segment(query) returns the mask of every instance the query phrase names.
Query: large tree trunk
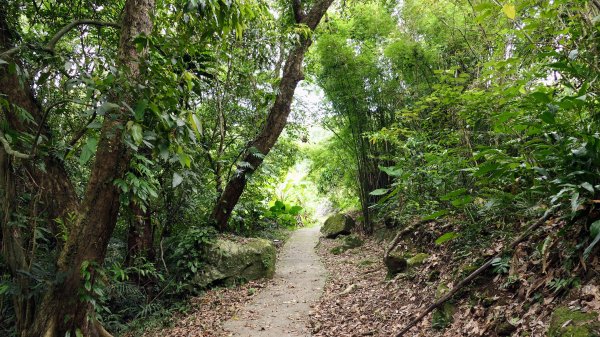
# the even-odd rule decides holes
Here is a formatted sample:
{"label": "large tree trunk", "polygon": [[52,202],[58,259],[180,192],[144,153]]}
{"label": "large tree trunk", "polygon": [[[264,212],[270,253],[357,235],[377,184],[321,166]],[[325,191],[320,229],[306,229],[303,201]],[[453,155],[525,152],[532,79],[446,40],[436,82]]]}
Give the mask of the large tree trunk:
{"label": "large tree trunk", "polygon": [[134,265],[136,258],[142,257],[147,259],[149,261],[154,261],[155,256],[153,244],[154,242],[154,231],[152,225],[152,220],[149,205],[144,209],[139,205],[132,201],[130,204],[130,219],[127,237],[127,251],[125,261],[125,266],[130,266]]}
{"label": "large tree trunk", "polygon": [[[103,263],[108,243],[114,229],[118,215],[120,190],[114,185],[114,180],[122,176],[128,167],[130,154],[123,140],[125,127],[128,117],[127,109],[123,108],[108,112],[102,126],[99,144],[88,185],[75,223],[70,229],[67,240],[60,253],[57,265],[58,272],[62,279],[49,287],[42,300],[36,313],[33,324],[22,335],[30,337],[61,337],[68,333],[74,336],[79,332],[92,337],[109,335],[95,320],[93,309],[89,301],[85,300],[85,296],[94,296],[84,288],[85,281],[93,285],[95,278],[95,269]],[[128,81],[134,88],[140,77],[140,65],[144,56],[137,52],[133,40],[139,34],[149,35],[152,29],[151,12],[154,6],[154,0],[126,0],[122,24],[118,59],[120,68],[125,72]],[[112,93],[111,100],[116,103],[125,102],[132,107],[134,102],[133,89],[120,93]]]}
{"label": "large tree trunk", "polygon": [[[35,308],[35,299],[29,296],[29,278],[24,272],[29,271],[32,261],[35,256],[35,244],[31,245],[32,249],[27,251],[30,241],[36,239],[32,237],[33,229],[24,231],[14,214],[21,210],[28,209],[27,215],[34,219],[43,217],[50,229],[56,234],[58,229],[54,220],[60,218],[67,224],[65,215],[76,212],[78,203],[76,194],[61,160],[51,155],[40,155],[52,141],[53,137],[46,123],[45,114],[35,99],[29,82],[22,83],[15,73],[9,73],[6,66],[0,66],[0,95],[11,104],[1,106],[2,117],[11,131],[21,135],[28,134],[39,141],[39,145],[14,143],[12,149],[0,148],[0,188],[2,192],[1,201],[2,206],[0,219],[2,255],[20,290],[13,298],[17,331],[23,331],[31,325]],[[0,0],[0,50],[6,50],[13,47],[13,36],[7,22],[8,3]],[[18,109],[28,111],[35,123],[18,118]],[[29,199],[19,197],[25,193],[35,196]],[[4,61],[13,62],[9,57]],[[16,60],[19,67],[24,66]],[[18,157],[16,153],[25,155]]]}
{"label": "large tree trunk", "polygon": [[[312,42],[311,37],[302,37],[300,42],[292,49],[287,57],[277,95],[274,103],[270,110],[265,124],[257,136],[250,144],[249,148],[243,156],[242,161],[251,164],[238,167],[237,171],[228,182],[223,192],[220,196],[211,215],[219,230],[223,231],[227,230],[227,224],[233,210],[245,188],[247,181],[247,175],[256,170],[262,162],[264,157],[270,152],[287,123],[293,97],[297,85],[303,78],[302,65],[305,54]],[[299,0],[293,0],[295,18],[297,23],[306,25],[313,32],[334,0],[317,0],[308,13],[304,14]]]}

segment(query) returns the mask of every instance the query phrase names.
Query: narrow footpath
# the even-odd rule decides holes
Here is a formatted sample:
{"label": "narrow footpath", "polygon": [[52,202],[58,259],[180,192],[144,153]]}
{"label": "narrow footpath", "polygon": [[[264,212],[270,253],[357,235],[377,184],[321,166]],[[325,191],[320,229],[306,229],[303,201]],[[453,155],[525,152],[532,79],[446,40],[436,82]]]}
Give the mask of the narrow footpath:
{"label": "narrow footpath", "polygon": [[315,251],[320,233],[318,227],[300,229],[294,232],[286,243],[278,260],[274,282],[260,292],[255,298],[236,313],[224,326],[228,336],[241,337],[257,337],[311,336],[310,330],[307,325],[310,307],[321,296],[325,282],[325,269]]}

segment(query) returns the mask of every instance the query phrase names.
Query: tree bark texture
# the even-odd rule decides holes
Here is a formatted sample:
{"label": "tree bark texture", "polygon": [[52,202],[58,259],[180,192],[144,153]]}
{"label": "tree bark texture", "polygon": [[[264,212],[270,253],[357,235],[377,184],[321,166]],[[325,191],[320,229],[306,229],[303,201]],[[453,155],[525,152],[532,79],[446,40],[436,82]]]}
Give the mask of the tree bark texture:
{"label": "tree bark texture", "polygon": [[[18,332],[25,337],[61,337],[68,333],[73,336],[80,332],[86,337],[109,336],[94,317],[93,309],[88,301],[82,300],[86,294],[82,274],[90,275],[90,283],[94,282],[95,268],[102,265],[108,243],[116,224],[120,203],[120,191],[114,184],[114,180],[121,177],[128,168],[130,153],[123,139],[128,116],[127,109],[121,108],[107,112],[102,125],[98,148],[88,184],[81,204],[77,201],[71,183],[61,162],[51,156],[44,157],[46,170],[37,174],[34,163],[25,162],[23,166],[31,165],[32,181],[38,182],[42,195],[53,196],[48,201],[50,210],[60,216],[67,212],[75,214],[74,223],[69,225],[67,238],[59,253],[57,264],[57,280],[48,287],[34,313],[27,313],[28,320]],[[132,89],[140,79],[144,54],[137,51],[133,39],[140,34],[150,35],[152,28],[151,13],[154,7],[154,0],[126,0],[123,13],[117,61]],[[42,128],[39,133],[49,140],[51,136],[45,124],[45,117],[35,99],[29,85],[21,86],[16,75],[1,73],[0,88],[11,106],[18,106],[30,113]],[[13,108],[3,112],[11,129],[21,133],[38,133],[37,126],[23,123],[17,119]],[[3,50],[10,46],[11,35],[6,22],[6,7],[1,5],[0,14],[0,41]],[[135,103],[133,89],[110,93],[109,98],[114,103],[124,102],[131,106]],[[2,152],[0,160],[3,187],[10,187],[12,183],[6,173],[11,173],[11,160]],[[19,236],[6,225],[8,221],[3,221],[3,253],[14,249],[14,245],[8,245],[7,234],[14,242],[18,242]],[[13,253],[15,264],[23,264],[18,253]],[[4,194],[3,208],[12,207]],[[4,218],[10,217],[10,212],[4,212]]]}
{"label": "tree bark texture", "polygon": [[154,250],[154,231],[152,225],[150,208],[143,209],[139,205],[132,201],[130,204],[130,220],[127,238],[127,251],[125,261],[125,266],[130,266],[134,265],[135,259],[139,257],[144,257],[149,261],[153,261],[155,257]]}
{"label": "tree bark texture", "polygon": [[[212,217],[219,231],[226,231],[228,221],[245,188],[247,181],[247,176],[257,169],[275,144],[277,140],[287,123],[293,97],[297,85],[304,77],[302,70],[302,65],[305,54],[312,42],[311,38],[304,38],[292,49],[287,57],[277,95],[274,103],[270,110],[266,121],[258,135],[254,139],[242,157],[242,161],[248,163],[251,167],[239,166],[236,173],[228,181],[213,210]],[[308,13],[304,14],[299,1],[293,0],[294,15],[298,24],[306,25],[313,32],[334,0],[317,0]]]}

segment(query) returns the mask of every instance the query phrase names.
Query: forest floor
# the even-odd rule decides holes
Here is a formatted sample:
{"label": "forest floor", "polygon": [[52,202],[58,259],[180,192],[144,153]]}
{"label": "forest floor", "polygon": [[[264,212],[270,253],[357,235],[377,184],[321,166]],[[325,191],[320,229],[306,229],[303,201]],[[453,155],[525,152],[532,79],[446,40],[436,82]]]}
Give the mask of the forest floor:
{"label": "forest floor", "polygon": [[[393,336],[442,293],[453,287],[457,280],[472,271],[474,261],[469,262],[455,256],[447,247],[435,245],[433,241],[440,235],[435,232],[440,225],[431,223],[417,236],[400,245],[400,250],[413,253],[427,252],[428,258],[421,264],[415,266],[391,279],[386,278],[387,270],[382,261],[383,252],[389,243],[376,236],[363,237],[364,243],[361,247],[345,251],[340,254],[332,253],[343,241],[321,238],[317,250],[328,272],[328,276],[323,295],[311,312],[310,323],[315,337],[326,337]],[[545,336],[552,312],[559,306],[577,309],[587,312],[600,312],[600,282],[592,277],[585,283],[566,294],[540,290],[555,271],[551,270],[541,276],[531,271],[533,263],[530,259],[523,244],[511,262],[511,267],[520,282],[512,282],[506,276],[488,273],[478,279],[447,304],[447,316],[438,315],[435,320],[431,313],[407,333],[405,337],[508,336],[525,336],[538,337]],[[470,258],[489,256],[495,251],[494,247],[475,252]],[[589,273],[597,273],[600,269],[600,262],[596,259],[588,264]],[[549,266],[559,263],[548,260]]]}
{"label": "forest floor", "polygon": [[[362,238],[365,243],[360,247],[333,254],[332,249],[339,246],[342,240],[320,238],[319,227],[301,229],[294,232],[279,253],[276,275],[272,280],[260,280],[235,287],[208,290],[204,295],[192,300],[192,312],[174,319],[173,327],[144,335],[148,337],[195,337],[264,336],[268,337],[303,336],[328,337],[392,336],[435,299],[439,293],[453,287],[456,281],[471,271],[477,260],[490,256],[500,249],[501,243],[479,250],[465,258],[456,255],[446,246],[435,245],[434,241],[440,234],[439,224],[430,223],[416,236],[399,245],[399,249],[412,253],[427,252],[428,256],[422,263],[391,279],[386,278],[387,271],[382,262],[383,251],[389,243],[382,239],[394,236],[389,233]],[[544,336],[554,309],[560,306],[591,312],[600,312],[600,283],[593,277],[587,277],[581,286],[567,293],[557,293],[543,288],[557,271],[556,267],[561,262],[555,257],[542,258],[542,262],[535,261],[527,250],[535,244],[523,243],[509,264],[512,273],[517,276],[517,282],[503,274],[488,273],[480,277],[449,303],[449,314],[436,320],[430,314],[405,335],[409,337],[422,336],[444,337],[467,336]],[[596,257],[587,265],[588,272],[596,276],[600,271],[600,258]],[[541,265],[548,265],[548,271],[542,275],[534,270]]]}

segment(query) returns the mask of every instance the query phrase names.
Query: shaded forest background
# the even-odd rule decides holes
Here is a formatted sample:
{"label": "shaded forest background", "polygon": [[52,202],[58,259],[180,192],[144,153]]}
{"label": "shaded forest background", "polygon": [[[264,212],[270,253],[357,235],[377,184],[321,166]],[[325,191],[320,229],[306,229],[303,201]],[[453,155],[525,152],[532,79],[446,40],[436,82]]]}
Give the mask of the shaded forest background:
{"label": "shaded forest background", "polygon": [[[600,183],[599,83],[600,65],[600,4],[595,0],[522,0],[503,2],[482,0],[402,1],[202,1],[150,0],[57,2],[0,0],[0,185],[3,191],[0,325],[3,334],[25,336],[108,335],[159,323],[186,305],[184,300],[204,290],[194,285],[194,275],[203,268],[202,248],[224,233],[282,239],[282,229],[319,222],[308,199],[327,198],[335,211],[354,211],[366,236],[386,228],[383,240],[392,240],[397,232],[421,224],[437,225],[436,243],[465,258],[516,237],[527,223],[551,211],[561,223],[535,239],[534,256],[555,256],[555,270],[544,287],[563,294],[598,275],[589,265],[596,265],[600,227],[598,208]],[[320,111],[303,110],[302,96],[292,105],[295,88],[302,80],[323,94]],[[293,186],[278,194],[290,171],[304,160],[310,185]],[[493,262],[494,273],[510,278],[510,252]],[[328,132],[313,140],[315,123]]]}

